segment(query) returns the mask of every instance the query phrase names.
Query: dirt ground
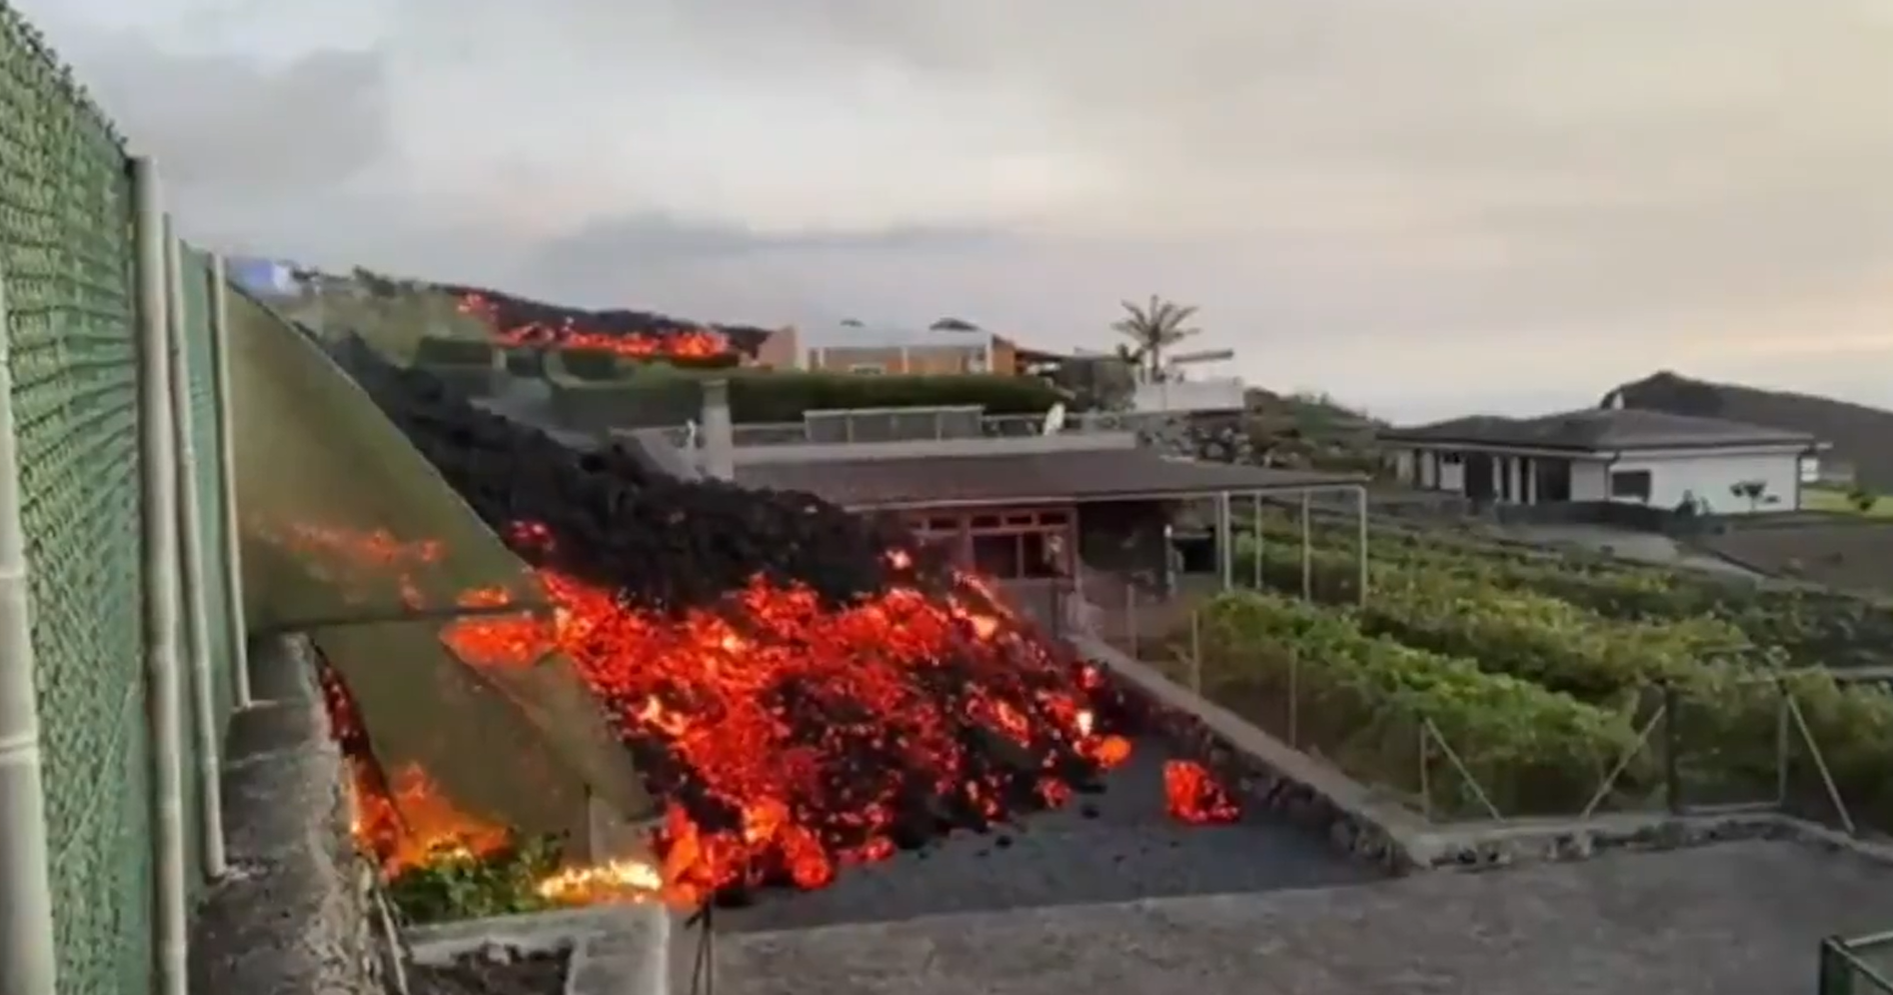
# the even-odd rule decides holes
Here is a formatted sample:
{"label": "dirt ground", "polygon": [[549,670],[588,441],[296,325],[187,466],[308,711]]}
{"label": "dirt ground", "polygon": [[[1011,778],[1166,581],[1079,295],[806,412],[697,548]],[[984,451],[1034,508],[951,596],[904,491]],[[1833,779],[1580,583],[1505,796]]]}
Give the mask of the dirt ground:
{"label": "dirt ground", "polygon": [[1734,561],[1764,573],[1855,591],[1893,592],[1893,523],[1862,519],[1857,521],[1742,530],[1698,540],[1700,545]]}
{"label": "dirt ground", "polygon": [[1669,853],[1618,853],[1583,862],[1473,874],[1441,872],[1392,881],[1312,889],[1016,910],[725,937],[719,944],[716,984],[723,995],[945,995],[976,991],[990,995],[1145,995],[1159,991],[1201,995],[1610,995],[1658,991],[1672,995],[1788,995],[1815,990],[1817,943],[1827,935],[1860,936],[1893,926],[1893,867],[1792,842],[1740,842]]}

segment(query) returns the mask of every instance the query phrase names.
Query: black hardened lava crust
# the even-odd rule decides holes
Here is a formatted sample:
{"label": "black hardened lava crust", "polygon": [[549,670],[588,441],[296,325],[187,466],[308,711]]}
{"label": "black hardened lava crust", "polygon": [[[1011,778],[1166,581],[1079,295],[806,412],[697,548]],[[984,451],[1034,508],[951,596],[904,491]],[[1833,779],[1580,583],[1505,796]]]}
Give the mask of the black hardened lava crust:
{"label": "black hardened lava crust", "polygon": [[[680,481],[648,470],[634,455],[615,449],[578,454],[538,430],[478,409],[425,371],[393,367],[356,340],[338,348],[338,358],[427,459],[497,533],[511,538],[519,521],[543,525],[553,542],[515,541],[514,548],[534,566],[554,569],[616,593],[623,603],[644,611],[670,613],[727,606],[727,597],[759,575],[777,583],[803,585],[836,607],[899,585],[942,593],[953,581],[950,571],[903,530],[854,515],[809,494],[749,491],[725,483]],[[943,797],[933,773],[918,767],[898,739],[862,719],[861,706],[842,689],[810,686],[791,676],[762,692],[778,698],[794,744],[821,745],[826,799],[814,799],[801,814],[827,846],[843,851],[864,841],[865,826],[846,809],[855,785],[888,784],[890,771],[900,772],[893,800],[894,840],[904,850],[925,846],[960,828],[985,828],[988,821],[967,798]],[[1078,753],[1046,711],[1048,701],[1090,697],[1074,660],[1062,666],[1022,659],[1003,668],[1009,706],[1022,715],[1040,715],[1027,746],[967,718],[953,728],[965,760],[961,775],[996,790],[1005,814],[1019,816],[1042,808],[1039,785],[1047,774],[1083,790],[1096,790],[1096,763]],[[740,829],[742,812],[707,789],[714,779],[682,762],[662,738],[622,723],[618,726],[655,796],[677,802],[707,832]],[[960,651],[909,677],[944,716],[980,715],[979,696],[993,693],[968,651]],[[764,885],[786,880],[785,867],[759,869]],[[629,714],[633,702],[607,702],[607,714]],[[889,550],[904,551],[911,566],[891,562]]]}

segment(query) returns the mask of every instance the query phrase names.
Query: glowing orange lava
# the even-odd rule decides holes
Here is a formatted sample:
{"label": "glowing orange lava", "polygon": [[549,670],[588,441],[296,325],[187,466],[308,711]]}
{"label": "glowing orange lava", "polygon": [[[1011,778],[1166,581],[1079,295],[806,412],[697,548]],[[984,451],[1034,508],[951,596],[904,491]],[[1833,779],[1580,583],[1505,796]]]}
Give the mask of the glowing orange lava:
{"label": "glowing orange lava", "polygon": [[[552,346],[612,352],[624,356],[650,359],[667,357],[705,359],[730,355],[732,348],[727,336],[711,329],[692,329],[664,335],[621,334],[586,330],[569,318],[556,325],[530,323],[512,328],[495,329],[495,342],[502,346]],[[495,307],[481,295],[469,294],[458,303],[459,312],[496,320]]]}
{"label": "glowing orange lava", "polygon": [[[1061,656],[1000,604],[979,579],[958,575],[943,592],[898,585],[844,607],[826,605],[809,589],[754,580],[718,605],[671,616],[626,605],[615,593],[550,569],[538,576],[556,610],[549,613],[470,617],[446,626],[442,636],[468,664],[480,667],[521,667],[556,649],[570,658],[640,762],[641,771],[667,810],[653,847],[661,867],[633,864],[571,869],[544,882],[546,896],[574,901],[627,892],[694,905],[718,890],[780,881],[811,889],[828,884],[842,864],[886,859],[909,841],[938,833],[932,822],[914,826],[916,808],[939,812],[953,826],[998,822],[1018,810],[1063,804],[1074,793],[1072,763],[1107,769],[1130,757],[1129,741],[1097,730],[1091,703],[1104,687],[1102,674]],[[419,770],[397,771],[385,785],[358,769],[359,835],[392,873],[444,852],[488,853],[506,844],[506,833],[452,808]],[[516,548],[549,542],[543,528],[522,525],[510,536]],[[505,604],[503,592],[473,592],[462,599],[468,604]],[[354,724],[344,697],[335,707],[344,736]],[[913,564],[896,551],[887,560],[897,574]]]}
{"label": "glowing orange lava", "polygon": [[1231,793],[1205,767],[1193,761],[1172,760],[1165,763],[1163,774],[1167,809],[1174,818],[1193,824],[1213,824],[1234,822],[1240,818],[1241,810]]}

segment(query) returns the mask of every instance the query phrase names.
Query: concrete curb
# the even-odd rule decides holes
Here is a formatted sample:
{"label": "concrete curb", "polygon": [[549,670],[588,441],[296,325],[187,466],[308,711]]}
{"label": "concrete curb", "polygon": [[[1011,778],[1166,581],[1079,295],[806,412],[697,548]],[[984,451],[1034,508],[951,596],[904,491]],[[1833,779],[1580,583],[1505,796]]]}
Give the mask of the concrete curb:
{"label": "concrete curb", "polygon": [[657,904],[604,906],[428,925],[409,929],[406,937],[416,963],[445,964],[491,947],[503,947],[527,953],[549,953],[570,950],[571,958],[565,991],[569,995],[668,995],[674,967],[671,948],[679,931],[673,928],[674,911]]}

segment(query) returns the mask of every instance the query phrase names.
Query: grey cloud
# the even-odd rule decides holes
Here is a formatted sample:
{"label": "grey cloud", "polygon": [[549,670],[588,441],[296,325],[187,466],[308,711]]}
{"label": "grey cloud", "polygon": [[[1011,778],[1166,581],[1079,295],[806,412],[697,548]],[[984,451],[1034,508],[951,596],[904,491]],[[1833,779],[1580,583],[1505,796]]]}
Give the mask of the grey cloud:
{"label": "grey cloud", "polygon": [[[1216,342],[1246,349],[1263,381],[1379,390],[1436,378],[1446,392],[1483,384],[1482,357],[1543,352],[1593,364],[1545,362],[1507,373],[1508,381],[1635,377],[1649,354],[1688,356],[1687,337],[1728,326],[1749,335],[1810,336],[1893,274],[1893,59],[1893,22],[1866,0],[1304,0],[1284,3],[1039,0],[832,0],[763,4],[746,0],[389,0],[400,12],[380,57],[331,53],[271,76],[249,63],[146,52],[80,64],[134,133],[160,150],[193,197],[186,221],[231,238],[421,275],[501,283],[534,293],[758,324],[859,315],[914,322],[963,311],[1055,347],[1097,340],[1118,297],[1158,291],[1202,304]],[[1032,216],[1031,230],[966,226],[758,229],[759,218],[701,215],[734,198],[841,197],[851,178],[738,183],[774,173],[771,144],[795,140],[795,122],[744,119],[750,134],[714,130],[717,108],[777,90],[826,109],[875,88],[905,93],[949,134],[980,142],[987,116],[1010,122],[992,147],[1044,155],[1051,184],[1084,188],[1044,213],[992,210],[981,217]],[[532,163],[511,179],[505,151],[454,151],[434,136],[426,188],[401,196],[384,176],[390,95],[406,115],[402,138],[420,144],[414,122],[445,116],[519,139]],[[952,144],[901,171],[871,173],[875,204],[981,203],[987,177]],[[551,133],[566,119],[661,142],[666,154],[620,164],[621,146],[574,155]],[[385,67],[424,50],[438,59],[494,61],[492,89],[457,89],[424,70],[391,77]],[[505,78],[555,82],[580,66],[596,101],[548,114],[557,86],[507,88]],[[591,220],[564,231],[533,220],[542,198],[581,218],[595,186],[608,189]],[[649,123],[660,98],[644,91],[673,81],[692,116]],[[833,127],[827,141],[862,140],[862,170],[876,168],[875,137]],[[1364,362],[1378,351],[1414,358],[1410,369]],[[646,192],[663,185],[697,197],[689,206]]]}

